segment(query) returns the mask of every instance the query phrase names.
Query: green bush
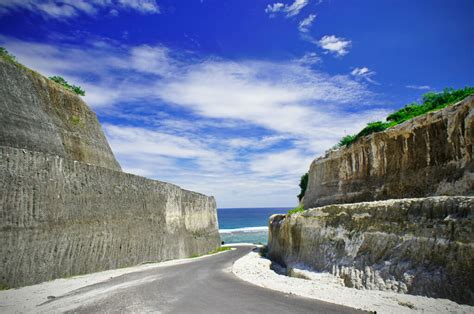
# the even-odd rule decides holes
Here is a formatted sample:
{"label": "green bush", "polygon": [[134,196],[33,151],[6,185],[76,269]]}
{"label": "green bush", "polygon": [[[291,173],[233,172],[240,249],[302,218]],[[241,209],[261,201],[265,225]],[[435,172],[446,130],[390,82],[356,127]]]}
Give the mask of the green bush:
{"label": "green bush", "polygon": [[71,85],[63,78],[59,76],[53,76],[48,78],[61,85],[67,89],[74,92],[75,93],[82,96],[85,96],[85,92],[81,87],[73,85]]}
{"label": "green bush", "polygon": [[301,177],[299,185],[300,189],[300,193],[301,194],[297,195],[299,201],[301,202],[302,198],[304,197],[307,186],[308,184],[309,174],[308,172],[301,176]]}
{"label": "green bush", "polygon": [[301,204],[299,205],[293,209],[288,211],[287,215],[291,215],[296,213],[303,212],[304,210],[304,206],[305,205]]}
{"label": "green bush", "polygon": [[336,146],[336,148],[349,145],[350,144],[356,140],[356,135],[347,135],[342,138]]}
{"label": "green bush", "polygon": [[336,147],[348,146],[360,138],[368,135],[372,133],[379,132],[406,121],[410,119],[428,112],[441,109],[462,100],[468,96],[474,94],[474,87],[464,87],[466,88],[455,90],[449,87],[440,93],[435,93],[431,92],[423,95],[421,105],[415,102],[405,106],[405,107],[391,114],[386,118],[387,122],[379,121],[368,123],[368,125],[357,134],[353,135],[347,135],[340,140]]}
{"label": "green bush", "polygon": [[15,56],[9,53],[4,47],[0,47],[0,56],[6,61],[10,63],[17,64],[19,64],[18,63]]}

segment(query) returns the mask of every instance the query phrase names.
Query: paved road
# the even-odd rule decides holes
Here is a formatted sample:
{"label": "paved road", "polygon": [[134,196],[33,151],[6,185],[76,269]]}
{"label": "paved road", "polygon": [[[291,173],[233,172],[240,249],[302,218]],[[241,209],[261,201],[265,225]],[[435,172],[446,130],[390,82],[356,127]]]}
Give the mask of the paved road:
{"label": "paved road", "polygon": [[[123,275],[98,284],[87,286],[64,296],[56,298],[39,307],[40,312],[43,306],[50,308],[56,304],[69,304],[62,309],[68,309],[73,313],[114,312],[141,312],[184,313],[332,313],[360,313],[354,309],[310,299],[303,298],[258,287],[241,280],[234,275],[230,271],[233,262],[250,251],[254,247],[239,247],[235,250],[197,260],[190,263],[161,267]],[[79,300],[89,300],[85,305]]]}

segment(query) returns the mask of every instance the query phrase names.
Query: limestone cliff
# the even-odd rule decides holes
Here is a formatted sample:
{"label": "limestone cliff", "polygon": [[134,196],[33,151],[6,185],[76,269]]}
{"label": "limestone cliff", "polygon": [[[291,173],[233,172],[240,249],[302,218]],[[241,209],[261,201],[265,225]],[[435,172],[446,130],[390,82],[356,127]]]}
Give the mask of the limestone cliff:
{"label": "limestone cliff", "polygon": [[296,264],[303,263],[317,271],[326,271],[343,279],[346,286],[361,289],[375,289],[435,297],[447,298],[461,303],[474,304],[474,245],[472,241],[474,226],[474,197],[436,197],[328,205],[289,216],[276,214],[269,219],[269,257],[290,268]]}
{"label": "limestone cliff", "polygon": [[93,164],[115,170],[121,169],[110,148],[95,114],[84,102],[80,97],[56,83],[35,72],[7,62],[0,58],[0,136],[0,146],[6,146],[20,148],[57,155],[65,158]]}
{"label": "limestone cliff", "polygon": [[439,111],[420,116],[382,132],[372,134],[357,141],[348,147],[328,152],[325,156],[317,159],[310,165],[308,186],[304,198],[304,208],[310,208],[330,204],[413,197],[444,195],[474,195],[474,167],[473,154],[474,132],[474,96],[470,96],[459,103]]}
{"label": "limestone cliff", "polygon": [[62,277],[133,265],[147,261],[160,261],[206,253],[218,247],[219,240],[215,198],[182,189],[174,185],[121,172],[95,115],[80,98],[38,74],[0,60],[0,286],[17,287]]}
{"label": "limestone cliff", "polygon": [[343,279],[346,286],[361,289],[375,289],[446,298],[462,303],[474,305],[474,174],[473,150],[474,136],[474,95],[445,109],[418,117],[384,131],[359,139],[348,147],[327,153],[324,157],[316,159],[311,165],[309,173],[309,182],[303,202],[307,211],[291,215],[274,215],[269,220],[269,257],[288,266],[291,275],[293,265],[301,263],[317,271],[329,272]]}

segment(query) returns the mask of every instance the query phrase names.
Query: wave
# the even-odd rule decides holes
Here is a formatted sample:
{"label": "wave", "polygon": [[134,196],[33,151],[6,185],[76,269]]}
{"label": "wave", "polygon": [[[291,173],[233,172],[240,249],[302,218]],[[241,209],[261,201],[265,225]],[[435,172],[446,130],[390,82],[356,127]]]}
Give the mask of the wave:
{"label": "wave", "polygon": [[247,227],[232,229],[219,229],[219,233],[227,234],[228,233],[241,233],[254,232],[258,232],[267,231],[269,227],[265,226],[259,226],[257,227]]}

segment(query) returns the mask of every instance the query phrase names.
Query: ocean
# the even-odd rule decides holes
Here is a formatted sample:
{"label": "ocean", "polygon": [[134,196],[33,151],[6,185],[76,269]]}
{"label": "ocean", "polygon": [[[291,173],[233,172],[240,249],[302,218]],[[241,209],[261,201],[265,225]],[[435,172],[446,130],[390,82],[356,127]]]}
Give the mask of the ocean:
{"label": "ocean", "polygon": [[268,220],[271,215],[276,214],[283,214],[288,212],[292,207],[285,207],[283,208],[218,208],[217,210],[219,225],[219,230],[221,238],[226,244],[231,243],[257,243],[266,244],[268,237]]}

